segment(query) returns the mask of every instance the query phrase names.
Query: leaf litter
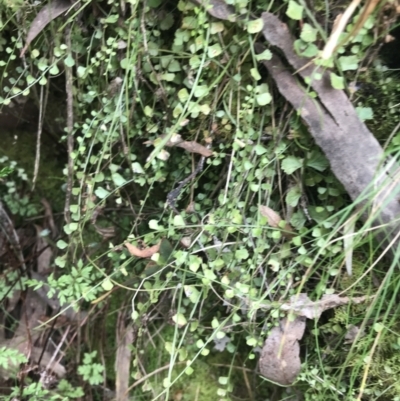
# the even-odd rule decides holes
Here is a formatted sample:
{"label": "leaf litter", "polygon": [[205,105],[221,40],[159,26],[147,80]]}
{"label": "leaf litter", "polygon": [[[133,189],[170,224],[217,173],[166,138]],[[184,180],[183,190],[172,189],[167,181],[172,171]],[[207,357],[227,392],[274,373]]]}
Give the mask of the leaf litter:
{"label": "leaf litter", "polygon": [[[266,340],[262,349],[259,363],[259,367],[261,375],[274,382],[281,385],[290,385],[295,381],[301,369],[300,348],[299,342],[302,338],[305,330],[305,325],[306,319],[318,319],[325,310],[351,303],[359,303],[371,300],[374,296],[353,297],[341,297],[336,294],[326,294],[318,301],[312,301],[304,292],[291,297],[289,302],[282,304],[278,309],[289,312],[289,317],[280,320],[279,326],[272,329]],[[263,308],[270,309],[274,306],[272,305],[259,305]]]}
{"label": "leaf litter", "polygon": [[55,19],[70,8],[74,4],[67,0],[53,0],[44,6],[33,20],[27,35],[25,45],[21,51],[20,57],[23,57],[26,51],[30,44],[36,37],[51,21]]}

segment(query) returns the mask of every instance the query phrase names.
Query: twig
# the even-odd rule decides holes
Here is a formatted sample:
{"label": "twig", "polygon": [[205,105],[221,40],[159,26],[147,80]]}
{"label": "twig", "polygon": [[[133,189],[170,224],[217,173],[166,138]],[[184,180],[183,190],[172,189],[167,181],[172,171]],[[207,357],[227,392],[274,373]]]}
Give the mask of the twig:
{"label": "twig", "polygon": [[[66,222],[69,223],[71,219],[70,218],[70,209],[69,211],[72,190],[73,180],[73,163],[72,154],[74,145],[73,130],[73,124],[74,120],[73,111],[73,82],[72,68],[66,65],[65,67],[66,81],[67,103],[67,137],[68,159],[68,173],[66,193],[66,197],[64,209],[64,217]],[[66,28],[66,43],[68,48],[70,52],[72,51],[71,38],[71,25],[69,24]]]}
{"label": "twig", "polygon": [[[46,370],[50,370],[54,361],[60,350],[63,343],[64,343],[67,336],[70,330],[70,327],[72,326],[68,326],[62,338],[54,352],[46,368]],[[59,362],[60,361],[56,362],[59,363]]]}
{"label": "twig", "polygon": [[42,86],[41,85],[40,92],[39,116],[38,123],[37,139],[36,146],[36,152],[34,169],[34,173],[32,183],[32,191],[34,190],[36,182],[39,169],[40,161],[40,156],[41,140],[43,124],[43,107],[44,109],[43,100],[43,95],[44,87]]}
{"label": "twig", "polygon": [[[129,391],[136,387],[140,384],[147,380],[151,377],[158,373],[159,373],[164,370],[169,369],[170,365],[171,364],[167,364],[157,369],[143,377],[138,380],[128,388],[125,394],[125,395],[128,394]],[[183,362],[177,362],[173,365],[176,365],[174,366],[186,363],[186,361],[181,361]]]}

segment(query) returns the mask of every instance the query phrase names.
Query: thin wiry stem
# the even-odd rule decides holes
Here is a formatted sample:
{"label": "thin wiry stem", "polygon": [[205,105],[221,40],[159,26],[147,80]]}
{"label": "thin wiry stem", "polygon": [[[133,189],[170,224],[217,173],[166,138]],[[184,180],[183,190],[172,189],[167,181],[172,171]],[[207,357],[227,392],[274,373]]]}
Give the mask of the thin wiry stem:
{"label": "thin wiry stem", "polygon": [[[73,163],[72,154],[74,146],[73,129],[74,116],[73,113],[73,81],[72,68],[66,65],[65,67],[66,81],[67,105],[67,137],[68,159],[68,172],[66,193],[66,197],[64,209],[64,215],[66,223],[70,223],[71,218],[70,215],[70,203],[72,190],[73,180]],[[66,43],[70,52],[72,48],[71,43],[71,25],[66,26]]]}

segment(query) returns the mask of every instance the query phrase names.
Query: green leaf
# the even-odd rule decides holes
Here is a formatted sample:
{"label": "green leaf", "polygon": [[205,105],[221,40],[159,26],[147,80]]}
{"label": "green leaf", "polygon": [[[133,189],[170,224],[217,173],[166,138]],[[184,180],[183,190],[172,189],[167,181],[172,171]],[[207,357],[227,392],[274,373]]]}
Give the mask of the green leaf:
{"label": "green leaf", "polygon": [[70,53],[64,60],[64,64],[68,67],[73,67],[75,65],[75,61],[72,57]]}
{"label": "green leaf", "polygon": [[212,22],[210,28],[210,33],[213,34],[219,33],[223,31],[224,29],[225,28],[223,23],[221,22]]}
{"label": "green leaf", "polygon": [[287,204],[293,207],[295,207],[297,206],[302,194],[300,189],[298,186],[294,186],[287,192],[286,197],[285,199]]}
{"label": "green leaf", "polygon": [[110,195],[110,192],[103,188],[103,187],[99,187],[95,190],[95,194],[98,198],[103,199]]}
{"label": "green leaf", "polygon": [[247,29],[248,33],[253,34],[257,33],[262,31],[264,24],[263,19],[261,18],[254,20],[248,22]]}
{"label": "green leaf", "polygon": [[186,88],[184,88],[178,91],[178,97],[181,102],[185,102],[189,97],[189,94]]}
{"label": "green leaf", "polygon": [[251,346],[253,347],[257,345],[257,339],[251,337],[246,340],[247,345]]}
{"label": "green leaf", "polygon": [[105,18],[100,21],[104,24],[114,24],[118,21],[119,15],[117,14],[110,14]]}
{"label": "green leaf", "polygon": [[129,60],[127,58],[123,58],[120,62],[120,67],[123,69],[127,69],[129,65]]}
{"label": "green leaf", "polygon": [[359,60],[357,56],[351,55],[353,56],[340,56],[338,60],[342,71],[353,70],[357,70]]}
{"label": "green leaf", "polygon": [[60,71],[59,70],[58,66],[55,64],[49,71],[49,72],[51,75],[55,75],[59,74]]}
{"label": "green leaf", "polygon": [[133,310],[131,316],[132,320],[135,321],[137,320],[140,315],[139,314],[136,310]]}
{"label": "green leaf", "polygon": [[332,72],[330,74],[330,78],[331,84],[334,89],[343,90],[345,86],[344,83],[344,78]]}
{"label": "green leaf", "polygon": [[243,248],[236,250],[235,255],[235,259],[238,260],[243,260],[248,259],[249,255],[249,253],[246,248]]}
{"label": "green leaf", "polygon": [[100,182],[104,181],[104,173],[100,172],[94,176],[94,181],[96,182]]}
{"label": "green leaf", "polygon": [[193,374],[194,370],[191,366],[187,366],[184,372],[185,372],[185,374],[189,376]]}
{"label": "green leaf", "polygon": [[168,13],[162,20],[160,23],[159,28],[162,30],[167,30],[171,28],[173,26],[174,22],[174,18],[173,13]]}
{"label": "green leaf", "polygon": [[163,0],[148,0],[147,3],[148,6],[152,8],[156,8],[160,6]]}
{"label": "green leaf", "polygon": [[126,181],[124,177],[123,177],[118,173],[113,173],[112,175],[112,179],[116,186],[120,187],[126,184],[127,181]]}
{"label": "green leaf", "polygon": [[287,174],[291,174],[295,172],[297,170],[302,167],[303,163],[303,160],[298,158],[294,156],[287,156],[282,162],[282,167],[283,171]]}
{"label": "green leaf", "polygon": [[264,93],[257,95],[256,98],[258,105],[263,106],[264,106],[270,103],[272,99],[272,96],[268,93]]}
{"label": "green leaf", "polygon": [[150,106],[146,105],[143,111],[145,115],[145,116],[150,117],[154,116],[153,115],[153,110]]}
{"label": "green leaf", "polygon": [[209,58],[213,58],[216,57],[222,53],[222,49],[220,45],[218,43],[208,47],[207,51],[208,55]]}
{"label": "green leaf", "polygon": [[145,172],[143,168],[140,163],[136,162],[133,162],[131,165],[131,166],[133,173],[138,174],[144,174]]}
{"label": "green leaf", "polygon": [[196,303],[199,301],[201,294],[201,292],[194,286],[185,285],[184,288],[185,293],[186,297],[188,297],[192,303]]}
{"label": "green leaf", "polygon": [[286,12],[286,15],[290,18],[294,20],[298,20],[302,19],[303,7],[304,6],[299,5],[296,1],[290,0],[289,3],[288,8]]}
{"label": "green leaf", "polygon": [[58,256],[55,260],[55,264],[60,267],[62,268],[65,267],[66,263],[66,259],[65,255],[63,256]]}
{"label": "green leaf", "polygon": [[301,39],[299,39],[294,42],[294,47],[297,53],[302,56],[310,58],[315,56],[318,54],[319,50],[317,46],[315,44],[306,42]]}
{"label": "green leaf", "polygon": [[190,255],[189,260],[189,269],[195,274],[201,265],[202,260],[197,256],[195,255]]}
{"label": "green leaf", "polygon": [[315,41],[317,36],[317,30],[307,23],[306,22],[303,26],[300,36],[301,39],[305,42],[306,42],[310,43]]}
{"label": "green leaf", "polygon": [[4,346],[0,348],[0,365],[3,369],[7,370],[10,362],[14,365],[19,365],[19,364],[27,362],[27,360],[26,356],[19,352],[18,350],[10,348]]}
{"label": "green leaf", "polygon": [[35,78],[33,76],[29,75],[26,77],[27,84],[30,85],[34,83],[35,82]]}
{"label": "green leaf", "polygon": [[194,96],[198,98],[201,97],[205,96],[207,95],[209,91],[208,86],[204,85],[199,85],[195,88],[194,92]]}
{"label": "green leaf", "polygon": [[159,229],[158,228],[158,221],[153,219],[149,221],[149,228],[155,230]]}
{"label": "green leaf", "polygon": [[107,277],[102,283],[101,285],[104,290],[106,291],[110,291],[114,286],[111,280]]}
{"label": "green leaf", "polygon": [[362,121],[371,120],[374,118],[372,108],[368,107],[356,107],[356,111],[358,116]]}
{"label": "green leaf", "polygon": [[266,49],[261,53],[255,56],[257,61],[270,60],[272,58],[272,54],[270,50]]}
{"label": "green leaf", "polygon": [[259,156],[265,154],[267,151],[267,149],[263,146],[259,144],[257,144],[254,148],[255,153]]}
{"label": "green leaf", "polygon": [[185,227],[185,223],[181,215],[177,215],[174,217],[173,224],[174,226],[179,227]]}
{"label": "green leaf", "polygon": [[322,172],[323,171],[329,166],[329,162],[323,154],[317,150],[313,150],[310,155],[306,162],[306,165],[313,168],[318,171]]}
{"label": "green leaf", "polygon": [[166,74],[161,74],[161,79],[169,82],[173,81],[175,78],[175,74],[171,73],[164,73]]}
{"label": "green leaf", "polygon": [[251,76],[257,81],[261,79],[261,74],[260,76],[259,72],[257,68],[251,68],[250,71]]}
{"label": "green leaf", "polygon": [[212,319],[211,326],[214,330],[215,329],[219,327],[220,325],[220,324],[217,318],[215,317]]}
{"label": "green leaf", "polygon": [[233,224],[242,224],[243,222],[243,218],[242,214],[240,210],[235,209],[232,211],[231,220]]}
{"label": "green leaf", "polygon": [[63,249],[65,249],[68,245],[65,241],[61,240],[57,241],[57,244],[56,244],[58,248],[62,250]]}
{"label": "green leaf", "polygon": [[204,276],[211,281],[216,280],[217,278],[217,277],[214,272],[210,269],[204,269]]}
{"label": "green leaf", "polygon": [[63,227],[64,231],[67,235],[69,235],[73,232],[77,230],[79,226],[78,227],[78,223],[74,222],[68,224]]}
{"label": "green leaf", "polygon": [[176,104],[178,105],[174,108],[173,112],[173,116],[174,118],[178,118],[182,113],[183,112],[183,108],[181,104]]}
{"label": "green leaf", "polygon": [[198,55],[195,55],[190,58],[189,63],[192,69],[195,69],[199,67],[201,63],[201,60]]}
{"label": "green leaf", "polygon": [[182,313],[178,313],[173,316],[172,315],[172,320],[179,326],[185,326],[187,324],[187,320],[183,314]]}
{"label": "green leaf", "polygon": [[204,104],[199,106],[200,111],[205,115],[209,115],[211,111],[211,109],[209,105],[208,104]]}
{"label": "green leaf", "polygon": [[77,222],[73,222],[69,223],[69,229],[72,233],[73,232],[77,230],[79,226]]}
{"label": "green leaf", "polygon": [[181,71],[181,67],[179,62],[177,60],[173,60],[169,63],[168,67],[168,71],[171,72],[176,72]]}
{"label": "green leaf", "polygon": [[79,66],[77,69],[77,76],[81,78],[85,75],[86,71],[86,68],[82,66]]}

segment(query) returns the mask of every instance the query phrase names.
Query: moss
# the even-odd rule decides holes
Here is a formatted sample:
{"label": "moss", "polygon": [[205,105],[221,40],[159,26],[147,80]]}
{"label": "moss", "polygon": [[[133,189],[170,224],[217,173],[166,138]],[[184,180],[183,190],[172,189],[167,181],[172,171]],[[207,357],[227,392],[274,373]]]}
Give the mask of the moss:
{"label": "moss", "polygon": [[[29,195],[30,202],[40,205],[40,199],[45,197],[52,207],[54,212],[63,210],[65,199],[65,194],[62,190],[62,185],[65,181],[62,172],[66,159],[62,156],[62,152],[53,146],[51,141],[44,134],[40,150],[40,164],[34,193],[30,193],[31,185],[29,184],[23,188],[24,193]],[[18,168],[23,168],[28,178],[28,181],[32,182],[36,157],[36,141],[37,137],[35,133],[16,130],[6,132],[2,133],[2,140],[0,144],[0,156],[7,156],[10,161],[15,161]],[[8,177],[8,181],[16,178],[13,173]],[[17,185],[17,190],[21,191],[21,185]]]}
{"label": "moss", "polygon": [[[217,399],[230,400],[228,391],[235,386],[235,382],[240,380],[236,372],[231,375],[225,385],[224,379],[220,385],[219,381],[219,377],[227,377],[232,359],[232,355],[224,352],[220,353],[211,353],[207,356],[199,356],[191,365],[193,372],[189,375],[185,373],[181,375],[186,366],[186,360],[191,359],[189,357],[179,363],[176,363],[170,375],[170,382],[174,382],[169,391],[169,400],[193,401],[191,400],[214,401]],[[142,361],[146,362],[145,370],[149,374],[163,366],[167,366],[170,361],[170,356],[165,347],[165,342],[173,342],[174,332],[173,326],[168,326],[160,333],[158,340],[153,338],[153,346],[148,345],[142,355]],[[142,386],[142,390],[153,390],[155,394],[159,394],[165,389],[163,386],[164,380],[168,378],[168,368],[160,371],[157,375],[151,375],[149,381]],[[194,348],[188,352],[194,354]],[[226,395],[223,395],[223,390],[226,390]]]}

